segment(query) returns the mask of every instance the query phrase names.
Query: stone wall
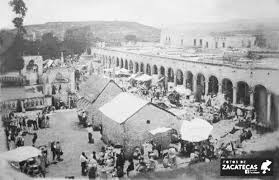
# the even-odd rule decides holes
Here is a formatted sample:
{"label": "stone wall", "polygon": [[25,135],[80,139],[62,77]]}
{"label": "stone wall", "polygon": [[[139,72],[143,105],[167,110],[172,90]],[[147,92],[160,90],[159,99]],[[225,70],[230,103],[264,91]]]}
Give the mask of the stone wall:
{"label": "stone wall", "polygon": [[124,91],[119,87],[119,86],[115,84],[115,82],[110,81],[103,91],[99,96],[87,110],[88,110],[89,114],[89,119],[94,119],[93,121],[93,125],[97,126],[97,125],[101,124],[101,120],[100,118],[102,113],[98,110],[99,108],[110,101],[119,94]]}
{"label": "stone wall", "polygon": [[179,130],[179,121],[176,116],[151,104],[148,104],[145,106],[137,112],[125,122],[124,127],[125,125],[125,144],[126,154],[130,154],[132,152],[134,147],[139,146],[140,146],[146,142],[149,138],[150,133],[148,132],[151,130],[162,127],[170,127]]}

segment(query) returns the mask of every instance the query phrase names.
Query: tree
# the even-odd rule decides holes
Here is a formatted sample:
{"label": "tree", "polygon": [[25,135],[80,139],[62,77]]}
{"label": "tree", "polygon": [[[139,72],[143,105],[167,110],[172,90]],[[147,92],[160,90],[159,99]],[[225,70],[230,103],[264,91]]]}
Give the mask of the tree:
{"label": "tree", "polygon": [[26,14],[27,10],[27,8],[23,0],[11,0],[9,3],[16,15],[16,16],[12,21],[17,31],[16,36],[15,34],[14,40],[12,44],[1,56],[1,72],[14,71],[16,70],[19,71],[24,67],[24,61],[22,57],[24,44],[23,36],[26,32],[23,25],[24,18]]}
{"label": "tree", "polygon": [[136,35],[129,34],[125,36],[124,39],[129,42],[137,42],[137,38]]}
{"label": "tree", "polygon": [[59,58],[60,56],[62,42],[56,37],[52,34],[54,33],[45,33],[47,34],[43,34],[42,39],[40,43],[39,49],[40,53],[43,57],[43,59],[55,58]]}
{"label": "tree", "polygon": [[12,22],[14,23],[14,25],[16,28],[19,36],[23,37],[23,36],[26,32],[26,31],[23,25],[24,18],[26,14],[27,10],[27,8],[23,0],[11,0],[9,3],[9,4],[13,9],[13,10],[15,13],[17,17],[14,18]]}
{"label": "tree", "polygon": [[90,47],[95,40],[95,39],[92,32],[90,27],[88,26],[84,26],[86,27],[79,28],[75,28],[69,29],[65,32],[64,37],[63,48],[66,52],[66,54],[82,54],[86,49]]}

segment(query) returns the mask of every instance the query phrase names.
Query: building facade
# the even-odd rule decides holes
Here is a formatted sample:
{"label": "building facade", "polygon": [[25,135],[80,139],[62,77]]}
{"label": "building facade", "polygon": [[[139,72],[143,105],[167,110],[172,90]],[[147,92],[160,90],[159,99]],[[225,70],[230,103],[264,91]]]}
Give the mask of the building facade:
{"label": "building facade", "polygon": [[92,51],[102,62],[104,68],[119,67],[129,69],[134,73],[141,72],[148,74],[159,74],[167,76],[168,82],[174,83],[174,85],[182,85],[190,89],[195,93],[198,89],[202,89],[202,94],[215,93],[223,93],[230,98],[233,104],[243,104],[253,106],[257,112],[258,120],[267,126],[274,128],[278,128],[279,110],[279,86],[277,82],[277,78],[279,74],[278,68],[275,66],[267,66],[264,62],[273,61],[269,59],[258,60],[256,64],[254,60],[240,61],[228,60],[223,57],[214,57],[210,56],[201,58],[197,57],[180,57],[182,56],[173,57],[131,52],[122,50],[93,48]]}

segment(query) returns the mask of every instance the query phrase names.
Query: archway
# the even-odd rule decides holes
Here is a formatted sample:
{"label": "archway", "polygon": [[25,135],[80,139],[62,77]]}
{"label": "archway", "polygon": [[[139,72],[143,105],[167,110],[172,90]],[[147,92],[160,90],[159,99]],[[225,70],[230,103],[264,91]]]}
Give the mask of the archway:
{"label": "archway", "polygon": [[156,65],[153,65],[153,74],[158,74],[158,69]]}
{"label": "archway", "polygon": [[209,82],[208,87],[208,93],[211,94],[217,94],[218,92],[218,79],[214,76],[210,76],[209,80],[208,84]]}
{"label": "archway", "polygon": [[112,60],[110,56],[109,58],[109,68],[111,68],[112,62]]}
{"label": "archway", "polygon": [[160,68],[160,74],[164,76],[165,76],[165,69],[162,65]]}
{"label": "archway", "polygon": [[183,85],[183,74],[182,70],[178,69],[176,73],[176,84],[179,85]]}
{"label": "archway", "polygon": [[146,67],[146,74],[151,75],[151,68],[149,64],[147,64]]}
{"label": "archway", "polygon": [[120,63],[119,62],[119,58],[117,58],[116,61],[116,67],[119,67]]}
{"label": "archway", "polygon": [[130,59],[129,64],[129,70],[132,71],[133,71],[133,63]]}
{"label": "archway", "polygon": [[169,68],[168,71],[168,82],[174,82],[174,72],[172,68]]}
{"label": "archway", "polygon": [[139,65],[136,61],[135,66],[135,72],[138,73],[139,71]]}
{"label": "archway", "polygon": [[187,71],[186,74],[187,72],[186,86],[186,88],[193,90],[193,75],[191,71]]}
{"label": "archway", "polygon": [[144,73],[144,64],[142,62],[140,65],[140,72]]}
{"label": "archway", "polygon": [[231,80],[226,78],[222,80],[222,93],[224,94],[226,99],[228,99],[231,103],[233,99],[233,85]]}
{"label": "archway", "polygon": [[205,76],[203,74],[199,73],[197,76],[197,93],[198,91],[200,95],[205,95],[205,82],[206,84],[205,80]]}
{"label": "archway", "polygon": [[202,96],[205,95],[205,78],[203,74],[199,73],[198,73],[196,81],[197,81],[196,83],[197,85],[195,95],[196,101],[199,102],[202,100]]}
{"label": "archway", "polygon": [[128,69],[128,62],[129,61],[125,60],[125,69]]}
{"label": "archway", "polygon": [[122,57],[120,63],[120,68],[123,68],[124,67],[124,63]]}
{"label": "archway", "polygon": [[256,85],[254,91],[254,106],[256,114],[257,120],[259,122],[263,122],[261,123],[267,124],[267,91],[265,87],[261,85]]}
{"label": "archway", "polygon": [[250,103],[249,87],[249,85],[245,82],[241,81],[237,83],[237,103],[240,104],[249,105]]}

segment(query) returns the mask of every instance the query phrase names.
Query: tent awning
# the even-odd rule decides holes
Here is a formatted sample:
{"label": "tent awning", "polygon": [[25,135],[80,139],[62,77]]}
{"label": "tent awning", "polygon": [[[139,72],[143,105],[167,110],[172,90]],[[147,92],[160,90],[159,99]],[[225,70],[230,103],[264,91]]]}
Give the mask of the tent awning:
{"label": "tent awning", "polygon": [[0,158],[4,159],[8,161],[20,162],[28,159],[33,157],[37,157],[37,156],[41,155],[41,151],[38,149],[34,147],[30,146],[24,146],[5,152],[4,152],[0,154]]}
{"label": "tent awning", "polygon": [[131,75],[130,71],[126,69],[122,68],[118,70],[114,73],[117,75]]}
{"label": "tent awning", "polygon": [[149,131],[152,135],[156,135],[157,134],[166,132],[172,129],[173,128],[161,127],[159,128],[157,128]]}
{"label": "tent awning", "polygon": [[144,82],[152,80],[152,77],[148,75],[144,74],[140,76],[135,78],[135,80]]}
{"label": "tent awning", "polygon": [[182,140],[184,140],[192,142],[199,142],[208,139],[208,137],[213,129],[213,126],[209,123],[206,121],[202,119],[197,118],[190,121],[183,121],[181,128],[181,136]]}
{"label": "tent awning", "polygon": [[175,88],[175,92],[176,91],[180,94],[187,95],[185,96],[190,96],[192,92],[190,89],[186,88],[182,85],[183,86],[179,85],[181,86],[177,85]]}

